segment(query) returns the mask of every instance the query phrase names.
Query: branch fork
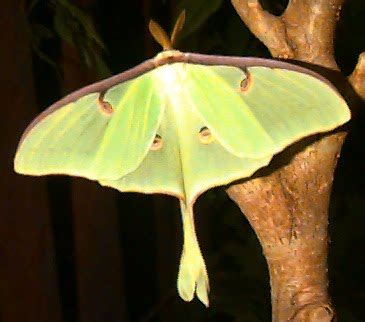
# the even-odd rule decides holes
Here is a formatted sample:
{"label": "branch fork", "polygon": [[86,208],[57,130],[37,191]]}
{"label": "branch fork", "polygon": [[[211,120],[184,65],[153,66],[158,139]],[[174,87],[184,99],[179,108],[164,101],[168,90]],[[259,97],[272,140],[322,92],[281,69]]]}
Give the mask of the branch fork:
{"label": "branch fork", "polygon": [[[347,132],[336,131],[325,135],[305,139],[293,145],[277,156],[272,164],[258,173],[256,177],[242,183],[230,186],[227,190],[229,197],[236,202],[249,221],[260,241],[269,267],[272,303],[272,321],[328,322],[335,320],[335,312],[328,293],[327,259],[328,247],[328,209],[334,170]],[[238,14],[254,35],[266,45],[273,57],[297,60],[334,70],[338,70],[333,53],[333,37],[343,0],[290,0],[286,9],[281,16],[275,16],[264,10],[258,0],[231,0]],[[357,95],[365,99],[365,52],[359,56],[358,64],[348,79]]]}

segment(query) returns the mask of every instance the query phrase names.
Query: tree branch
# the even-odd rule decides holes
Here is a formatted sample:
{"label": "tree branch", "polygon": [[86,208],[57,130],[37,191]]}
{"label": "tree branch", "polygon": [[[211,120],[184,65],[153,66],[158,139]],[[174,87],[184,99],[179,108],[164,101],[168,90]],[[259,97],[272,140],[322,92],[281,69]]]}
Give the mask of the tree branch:
{"label": "tree branch", "polygon": [[241,18],[250,29],[252,33],[266,45],[274,57],[286,58],[292,58],[293,54],[292,50],[286,41],[285,28],[283,21],[279,18],[269,13],[263,9],[258,0],[232,0],[232,3]]}
{"label": "tree branch", "polygon": [[232,0],[232,3],[241,18],[249,28],[253,34],[267,46],[273,57],[295,59],[316,64],[334,69],[337,65],[333,57],[333,34],[339,15],[340,10],[344,0],[291,0],[288,5],[283,15],[279,17],[274,16],[263,9],[258,0]]}
{"label": "tree branch", "polygon": [[348,78],[349,81],[354,89],[360,98],[361,97],[365,102],[365,52],[364,52],[359,55],[358,62],[355,68],[352,73]]}
{"label": "tree branch", "polygon": [[[335,316],[328,293],[327,261],[328,243],[328,207],[334,171],[346,133],[341,131],[325,135],[316,136],[302,140],[288,148],[274,159],[268,167],[258,172],[255,178],[229,187],[227,192],[231,199],[235,201],[248,219],[259,239],[269,267],[271,288],[273,321],[287,321],[308,322],[331,321]],[[290,0],[285,12],[279,17],[274,16],[264,10],[257,0],[231,0],[239,15],[249,28],[268,48],[273,56],[298,60],[336,70],[338,68],[333,55],[333,39],[335,27],[343,0]],[[364,67],[365,55],[359,59],[358,67],[350,77],[354,87],[364,91]]]}
{"label": "tree branch", "polygon": [[[314,138],[304,140],[290,147],[275,159],[271,165],[257,174],[256,178],[228,188],[227,193],[238,205],[247,218],[254,229],[261,243],[269,268],[271,284],[273,318],[274,322],[283,321],[331,321],[333,312],[327,290],[327,228],[328,222],[327,211],[334,169],[345,134],[341,133],[324,137],[311,144]],[[281,167],[275,171],[276,166]]]}

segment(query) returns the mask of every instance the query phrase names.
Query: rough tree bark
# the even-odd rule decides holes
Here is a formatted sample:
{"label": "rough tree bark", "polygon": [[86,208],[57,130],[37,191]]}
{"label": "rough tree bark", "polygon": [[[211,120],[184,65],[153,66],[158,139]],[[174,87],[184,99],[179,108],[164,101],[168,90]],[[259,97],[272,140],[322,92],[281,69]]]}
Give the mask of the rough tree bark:
{"label": "rough tree bark", "polygon": [[[328,209],[334,171],[346,133],[343,129],[324,135],[311,137],[293,145],[274,159],[270,166],[262,170],[253,179],[228,187],[227,192],[231,199],[235,201],[248,219],[259,239],[268,264],[270,276],[272,305],[272,318],[274,322],[282,321],[321,322],[334,320],[335,314],[328,291],[327,261],[328,245]],[[250,29],[267,47],[274,57],[297,60],[335,70],[339,70],[334,58],[333,40],[336,23],[344,0],[290,0],[285,12],[280,16],[274,16],[263,9],[258,0],[232,0],[233,5],[243,21]],[[365,97],[365,54],[362,54],[354,71],[348,79],[359,96]]]}

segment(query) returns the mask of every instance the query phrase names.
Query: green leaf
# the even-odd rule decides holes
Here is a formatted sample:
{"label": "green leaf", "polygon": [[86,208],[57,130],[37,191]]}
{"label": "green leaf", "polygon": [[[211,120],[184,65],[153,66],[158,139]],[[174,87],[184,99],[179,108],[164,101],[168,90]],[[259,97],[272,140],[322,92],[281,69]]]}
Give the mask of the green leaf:
{"label": "green leaf", "polygon": [[73,35],[74,35],[76,29],[74,24],[73,28],[72,25],[72,21],[69,17],[67,13],[62,6],[55,6],[54,24],[54,28],[59,37],[69,43],[73,45],[75,44]]}
{"label": "green leaf", "polygon": [[94,52],[93,53],[93,59],[95,64],[94,67],[96,70],[97,74],[100,78],[101,79],[108,77],[112,74],[111,71],[105,62],[101,57],[101,56]]}
{"label": "green leaf", "polygon": [[60,38],[74,46],[78,52],[81,61],[89,68],[96,69],[99,77],[105,77],[110,75],[110,72],[106,65],[102,60],[100,53],[107,50],[106,49],[102,41],[96,32],[91,18],[76,6],[71,3],[67,0],[54,0],[52,4],[55,13],[54,18],[54,29]]}
{"label": "green leaf", "polygon": [[101,39],[97,33],[95,29],[92,21],[91,18],[80,9],[69,1],[67,0],[57,0],[57,3],[66,10],[73,19],[78,22],[78,23],[88,37],[89,38],[94,40],[101,48],[105,48],[104,44]]}

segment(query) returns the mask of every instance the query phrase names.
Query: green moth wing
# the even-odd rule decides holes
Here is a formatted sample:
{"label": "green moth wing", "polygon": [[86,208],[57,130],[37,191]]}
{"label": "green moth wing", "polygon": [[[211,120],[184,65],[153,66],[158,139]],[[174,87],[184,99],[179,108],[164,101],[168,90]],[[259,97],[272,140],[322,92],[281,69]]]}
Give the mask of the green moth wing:
{"label": "green moth wing", "polygon": [[[306,74],[284,69],[261,67],[249,67],[245,72],[239,68],[227,66],[212,66],[208,69],[200,65],[190,65],[188,71],[189,76],[186,86],[191,96],[194,108],[205,121],[215,137],[232,153],[239,156],[257,159],[278,153],[290,144],[307,135],[330,130],[348,120],[349,114],[346,103],[333,93],[332,89],[320,80]],[[214,87],[214,95],[207,94]],[[222,120],[229,120],[229,124]]]}
{"label": "green moth wing", "polygon": [[153,140],[163,114],[164,103],[160,101],[161,96],[157,95],[150,75],[146,74],[138,78],[113,86],[105,93],[90,93],[64,105],[50,113],[45,117],[41,116],[21,141],[14,163],[16,172],[34,175],[57,174],[66,174],[85,177],[93,180],[104,179],[116,179],[136,169],[146,155]]}
{"label": "green moth wing", "polygon": [[350,120],[350,112],[344,100],[328,82],[313,72],[288,64],[265,59],[209,56],[171,51],[164,51],[153,59],[117,76],[80,90],[57,103],[35,120],[26,131],[21,140],[15,158],[14,166],[16,172],[33,175],[54,174],[66,174],[85,177],[122,191],[132,191],[148,193],[164,193],[179,197],[184,231],[184,243],[178,278],[178,292],[184,300],[190,301],[195,293],[204,304],[208,305],[209,282],[204,260],[199,247],[193,220],[193,205],[198,196],[211,187],[226,184],[238,179],[250,177],[254,172],[268,164],[273,156],[290,144],[306,136],[331,130]]}

